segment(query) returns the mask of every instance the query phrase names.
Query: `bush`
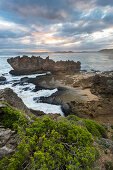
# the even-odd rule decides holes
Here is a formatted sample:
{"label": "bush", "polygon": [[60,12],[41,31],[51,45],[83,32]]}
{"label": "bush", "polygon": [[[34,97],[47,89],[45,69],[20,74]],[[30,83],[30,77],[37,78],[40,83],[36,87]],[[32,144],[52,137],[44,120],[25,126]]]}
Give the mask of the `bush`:
{"label": "bush", "polygon": [[68,120],[77,121],[81,120],[80,119],[78,116],[72,115],[70,115],[66,117]]}
{"label": "bush", "polygon": [[21,112],[23,111],[18,111],[13,109],[12,107],[7,104],[7,107],[6,108],[2,108],[3,114],[3,119],[2,117],[1,123],[7,128],[11,128],[13,130],[18,128],[18,125],[20,125],[24,126],[29,122],[25,115]]}
{"label": "bush", "polygon": [[84,121],[83,119],[84,124],[90,133],[95,136],[102,137],[107,137],[106,131],[105,128],[101,125],[91,120],[84,119]]}
{"label": "bush", "polygon": [[81,119],[81,123],[85,126],[83,127],[86,127],[89,132],[94,136],[101,137],[105,137],[106,139],[107,135],[107,132],[104,126],[99,124],[94,121],[86,119],[83,119],[73,115],[72,115],[65,117],[73,123],[74,121],[77,125],[77,122],[80,122]]}
{"label": "bush", "polygon": [[[88,132],[86,128],[83,128],[80,126],[71,125],[67,123],[61,122],[63,121],[57,122],[52,120],[48,117],[44,117],[43,119],[39,118],[35,119],[34,122],[23,128],[18,125],[18,134],[20,134],[21,138],[21,142],[18,144],[17,151],[8,159],[5,158],[0,161],[2,169],[12,170],[35,169],[52,169],[50,170],[59,169],[64,169],[62,170],[69,169],[90,169],[91,166],[97,157],[97,151],[93,146],[92,148],[93,139],[91,133]],[[20,117],[18,117],[18,121],[16,116],[16,121],[19,122]],[[12,111],[11,109],[11,113],[12,115]]]}

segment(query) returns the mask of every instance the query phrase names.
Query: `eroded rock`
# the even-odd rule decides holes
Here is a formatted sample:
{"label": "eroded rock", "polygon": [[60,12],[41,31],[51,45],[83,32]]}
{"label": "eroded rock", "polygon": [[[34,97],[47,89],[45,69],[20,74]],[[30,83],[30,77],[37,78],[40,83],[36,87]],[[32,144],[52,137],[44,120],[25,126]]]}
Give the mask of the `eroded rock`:
{"label": "eroded rock", "polygon": [[0,126],[0,158],[4,156],[6,156],[10,154],[14,153],[17,145],[17,141],[15,131],[9,130],[11,129],[6,129],[2,126]]}
{"label": "eroded rock", "polygon": [[74,73],[80,71],[81,67],[81,63],[79,61],[77,62],[67,60],[69,61],[58,61],[56,62],[52,60],[47,57],[46,59],[40,58],[42,57],[38,57],[32,56],[31,58],[27,56],[22,56],[24,57],[17,56],[19,57],[11,58],[7,60],[10,65],[11,65],[14,70],[10,72],[11,74],[18,75],[38,73],[50,71],[50,72],[55,73],[59,72],[62,73]]}
{"label": "eroded rock", "polygon": [[22,99],[18,97],[18,95],[14,92],[13,91],[13,90],[9,88],[4,88],[6,89],[0,90],[0,101],[3,102],[4,101],[11,105],[13,107],[17,109],[17,110],[21,110],[25,113],[28,114],[30,113],[30,111],[24,103],[23,103]]}

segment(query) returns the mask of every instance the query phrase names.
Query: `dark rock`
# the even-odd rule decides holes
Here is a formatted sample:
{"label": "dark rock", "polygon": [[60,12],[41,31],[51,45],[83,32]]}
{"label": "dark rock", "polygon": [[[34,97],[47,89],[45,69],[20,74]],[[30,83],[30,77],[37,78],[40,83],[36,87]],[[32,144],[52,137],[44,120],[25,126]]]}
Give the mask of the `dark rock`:
{"label": "dark rock", "polygon": [[8,75],[8,73],[3,73],[2,76],[4,76]]}
{"label": "dark rock", "polygon": [[14,83],[13,82],[12,87],[16,86],[20,84],[20,82],[15,82],[17,83]]}
{"label": "dark rock", "polygon": [[62,102],[61,108],[62,110],[66,117],[67,116],[70,114],[71,110],[70,106],[66,103],[64,102]]}
{"label": "dark rock", "polygon": [[21,78],[20,81],[24,83],[27,82],[28,82],[29,78],[27,77],[23,77],[25,78]]}
{"label": "dark rock", "polygon": [[21,90],[27,91],[30,90],[30,87],[26,87]]}
{"label": "dark rock", "polygon": [[0,81],[6,81],[6,78],[3,76],[1,76],[0,79]]}

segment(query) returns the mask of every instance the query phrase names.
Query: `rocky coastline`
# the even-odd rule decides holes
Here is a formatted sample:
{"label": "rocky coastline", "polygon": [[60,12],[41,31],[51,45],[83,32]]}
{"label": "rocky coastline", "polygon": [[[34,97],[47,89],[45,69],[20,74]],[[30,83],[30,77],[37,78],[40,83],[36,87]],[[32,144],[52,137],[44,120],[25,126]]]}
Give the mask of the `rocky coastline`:
{"label": "rocky coastline", "polygon": [[[42,96],[40,98],[34,97],[34,99],[33,99],[36,103],[40,102],[45,103],[57,105],[61,105],[61,108],[65,116],[72,115],[72,114],[77,115],[81,117],[89,118],[97,121],[101,123],[109,123],[107,122],[113,123],[113,118],[112,120],[113,114],[113,73],[112,71],[108,72],[99,73],[95,72],[91,73],[83,72],[78,72],[78,70],[74,73],[75,70],[71,70],[73,71],[69,72],[69,68],[67,72],[52,72],[51,74],[47,74],[42,76],[38,76],[34,78],[25,77],[20,79],[19,81],[14,81],[12,86],[23,85],[24,88],[24,83],[28,83],[27,84],[31,83],[35,85],[35,89],[32,90],[35,92],[46,89],[52,90],[56,88],[59,90],[47,98]],[[17,61],[17,65],[14,70],[16,72],[17,68],[19,67],[19,63],[23,61],[24,65],[29,59],[29,57],[25,56],[21,58],[19,57],[9,59],[8,62],[12,65],[11,63],[15,64]],[[30,61],[35,60],[35,62],[40,60],[47,64],[52,63],[50,62],[57,63],[49,59],[50,58],[43,59],[39,57],[31,57]],[[1,80],[0,83],[3,84],[8,83],[5,77],[6,76],[2,76],[0,80]],[[71,69],[70,65],[72,63],[68,61],[63,63],[68,63],[70,69]],[[29,87],[27,87],[22,89],[24,89],[24,91],[27,91]],[[28,68],[32,66],[34,62],[29,66],[28,64]],[[20,69],[19,74],[24,71]],[[34,114],[38,111],[34,111],[31,109]],[[40,112],[40,116],[41,115],[45,114],[42,112]],[[72,65],[77,65],[73,61]],[[50,66],[50,70],[47,69],[46,71],[51,71],[51,67]],[[32,70],[30,70],[30,73],[32,73]],[[80,66],[79,64],[79,68],[80,70]],[[62,70],[62,65],[61,68]]]}
{"label": "rocky coastline", "polygon": [[[27,75],[17,80],[8,81],[4,74],[0,79],[0,85],[10,84],[10,82],[15,89],[17,85],[18,86],[22,86],[25,93],[28,91],[30,87],[23,86],[26,84],[28,85],[33,84],[35,88],[32,91],[35,93],[42,90],[52,90],[57,89],[55,93],[47,97],[47,96],[34,97],[33,99],[35,103],[41,102],[56,105],[60,105],[65,117],[63,117],[59,114],[48,114],[49,118],[57,122],[61,121],[69,124],[69,126],[76,122],[76,126],[81,126],[81,128],[89,128],[86,126],[84,126],[84,121],[89,122],[91,126],[90,128],[95,134],[97,129],[93,130],[95,123],[91,120],[93,120],[101,124],[101,126],[107,129],[107,135],[99,137],[93,135],[94,142],[93,146],[98,149],[101,155],[99,159],[95,162],[95,166],[101,167],[102,168],[106,166],[113,166],[108,164],[110,159],[112,162],[113,154],[113,95],[113,71],[100,73],[95,72],[91,73],[74,71],[68,72],[62,72],[52,72],[48,74],[41,76],[37,76],[34,78],[32,78]],[[34,122],[35,118],[42,121],[47,115],[43,112],[39,110],[34,110],[27,107],[22,100],[13,90],[9,88],[4,88],[6,89],[0,90],[0,120],[4,120],[4,114],[3,109],[7,107],[7,103],[15,110],[20,112],[23,111],[24,116],[29,120],[29,124],[32,124]],[[5,156],[9,157],[13,155],[17,150],[19,142],[18,140],[19,138],[17,131],[10,128],[3,126],[1,122],[0,125],[0,160]],[[22,73],[19,70],[18,74]],[[18,73],[14,71],[16,75]],[[33,73],[31,70],[30,74]],[[100,125],[97,125],[98,128]]]}

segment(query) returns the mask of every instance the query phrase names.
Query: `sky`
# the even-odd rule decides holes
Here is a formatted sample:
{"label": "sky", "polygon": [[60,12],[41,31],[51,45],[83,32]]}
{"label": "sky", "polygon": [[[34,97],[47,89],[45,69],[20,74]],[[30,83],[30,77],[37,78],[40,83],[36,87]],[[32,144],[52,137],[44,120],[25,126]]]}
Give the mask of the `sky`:
{"label": "sky", "polygon": [[0,52],[26,52],[49,51],[70,51],[95,50],[99,50],[105,48],[113,48],[113,0],[0,0]]}

